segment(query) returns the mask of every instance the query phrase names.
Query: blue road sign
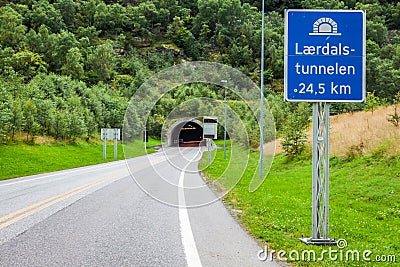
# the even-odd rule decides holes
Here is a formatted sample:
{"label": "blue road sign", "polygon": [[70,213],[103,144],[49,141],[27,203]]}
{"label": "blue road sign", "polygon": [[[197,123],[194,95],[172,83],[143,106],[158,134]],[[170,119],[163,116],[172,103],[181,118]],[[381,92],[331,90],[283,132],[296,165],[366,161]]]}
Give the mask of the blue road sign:
{"label": "blue road sign", "polygon": [[323,102],[365,102],[365,65],[366,53],[365,44],[366,36],[365,11],[343,10],[286,10],[285,15],[285,101]]}

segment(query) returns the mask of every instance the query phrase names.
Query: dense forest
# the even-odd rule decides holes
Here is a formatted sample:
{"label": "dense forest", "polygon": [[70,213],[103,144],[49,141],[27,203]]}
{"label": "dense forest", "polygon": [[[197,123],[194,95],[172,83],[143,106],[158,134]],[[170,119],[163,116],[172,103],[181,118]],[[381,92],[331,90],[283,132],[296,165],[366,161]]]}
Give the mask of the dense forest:
{"label": "dense forest", "polygon": [[[88,139],[99,135],[99,127],[121,127],[129,99],[140,85],[155,73],[170,66],[186,61],[213,61],[229,65],[240,70],[259,85],[260,79],[261,23],[261,0],[195,0],[191,1],[175,0],[54,0],[0,0],[0,139],[4,142],[14,141],[18,133],[23,133],[28,141],[33,141],[35,136],[43,135],[65,140]],[[290,0],[286,1],[266,0],[265,93],[275,118],[278,132],[283,130],[290,122],[307,124],[307,116],[300,118],[294,116],[309,108],[304,104],[288,104],[283,102],[284,8],[362,9],[367,11],[367,91],[374,94],[374,101],[392,103],[400,89],[400,5],[399,1],[379,0]],[[153,111],[153,115],[148,127],[153,135],[159,134],[164,119],[175,106],[191,97],[200,95],[218,99],[222,97],[219,86],[186,85],[179,88],[162,98]],[[333,107],[333,112],[342,112],[365,108],[363,104],[338,104]],[[238,105],[231,101],[230,106]],[[230,95],[232,101],[236,96]]]}

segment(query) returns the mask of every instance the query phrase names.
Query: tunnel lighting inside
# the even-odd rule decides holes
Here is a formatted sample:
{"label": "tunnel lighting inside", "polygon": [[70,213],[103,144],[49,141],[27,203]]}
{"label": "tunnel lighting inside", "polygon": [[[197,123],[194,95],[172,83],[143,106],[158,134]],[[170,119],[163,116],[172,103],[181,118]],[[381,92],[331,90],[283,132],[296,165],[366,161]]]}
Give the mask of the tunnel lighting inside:
{"label": "tunnel lighting inside", "polygon": [[180,145],[183,144],[201,142],[203,138],[203,129],[201,126],[194,122],[190,121],[185,124],[180,128],[179,137],[179,141]]}

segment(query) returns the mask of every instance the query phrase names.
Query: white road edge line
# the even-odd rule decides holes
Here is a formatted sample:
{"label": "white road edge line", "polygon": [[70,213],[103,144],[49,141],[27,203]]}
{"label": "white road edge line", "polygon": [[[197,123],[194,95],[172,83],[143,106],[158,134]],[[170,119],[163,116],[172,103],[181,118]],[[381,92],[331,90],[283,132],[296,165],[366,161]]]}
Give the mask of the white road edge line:
{"label": "white road edge line", "polygon": [[181,233],[181,237],[186,257],[186,262],[187,260],[188,267],[202,267],[202,265],[198,252],[191,227],[188,212],[186,206],[184,191],[184,178],[186,169],[192,161],[191,161],[182,169],[179,180],[178,189],[179,213],[179,217]]}

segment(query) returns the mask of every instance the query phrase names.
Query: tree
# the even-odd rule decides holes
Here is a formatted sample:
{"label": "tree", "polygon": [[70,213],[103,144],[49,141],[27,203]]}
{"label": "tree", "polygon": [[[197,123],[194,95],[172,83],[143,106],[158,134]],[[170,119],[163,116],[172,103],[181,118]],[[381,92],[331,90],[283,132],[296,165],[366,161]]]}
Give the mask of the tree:
{"label": "tree", "polygon": [[0,80],[0,140],[3,140],[7,138],[10,130],[12,126],[12,115],[13,117],[11,105],[12,97],[10,93],[6,90],[5,84],[4,82]]}
{"label": "tree", "polygon": [[82,78],[84,73],[84,69],[82,53],[81,55],[79,48],[75,47],[72,47],[74,48],[69,49],[66,55],[66,61],[64,65],[63,65],[61,69],[61,73],[64,75],[69,76],[73,79],[77,79],[78,80]]}
{"label": "tree", "polygon": [[95,79],[102,81],[108,81],[112,76],[114,70],[115,64],[116,54],[113,48],[113,43],[110,41],[108,41],[96,47],[94,51],[88,55],[88,65],[90,69],[91,73]]}
{"label": "tree", "polygon": [[266,54],[266,68],[273,71],[273,75],[275,79],[283,79],[284,73],[283,74],[284,58],[284,42],[283,38],[284,34],[284,27],[283,22],[280,18],[279,14],[275,12],[268,13],[268,18],[266,22],[265,39],[266,46],[265,50]]}
{"label": "tree", "polygon": [[39,54],[43,56],[43,59],[47,62],[51,62],[54,44],[53,38],[50,34],[49,30],[46,25],[41,25],[38,30],[37,34],[35,30],[31,29],[28,33],[26,37],[26,42],[30,50],[31,51]]}
{"label": "tree", "polygon": [[34,100],[37,112],[36,115],[36,120],[40,127],[41,131],[41,135],[45,135],[46,134],[50,135],[53,116],[52,118],[52,113],[54,113],[56,109],[54,104],[52,100],[50,99],[45,99],[37,97]]}
{"label": "tree", "polygon": [[22,24],[23,18],[19,13],[15,11],[9,6],[4,6],[0,8],[0,44],[5,47],[11,47],[16,48],[22,46],[22,42],[24,39],[26,30],[26,26]]}
{"label": "tree", "polygon": [[394,68],[391,61],[386,59],[380,62],[380,63],[376,68],[379,75],[377,78],[375,92],[378,97],[386,99],[391,101],[396,94],[399,90],[398,86],[400,82],[400,70]]}
{"label": "tree", "polygon": [[73,141],[76,141],[77,138],[84,137],[87,132],[87,127],[85,123],[85,117],[86,109],[81,105],[80,98],[76,96],[70,96],[66,101],[66,113],[68,114],[67,119],[67,125],[66,133],[67,137]]}
{"label": "tree", "polygon": [[395,6],[395,3],[389,5],[387,14],[388,18],[387,21],[388,29],[391,30],[395,30],[400,28],[400,2],[398,2]]}
{"label": "tree", "polygon": [[57,110],[53,113],[52,114],[53,118],[52,119],[52,127],[54,131],[54,135],[55,139],[62,138],[63,140],[66,138],[68,127],[68,114],[63,110]]}
{"label": "tree", "polygon": [[44,60],[43,62],[42,56],[36,53],[29,51],[23,51],[15,53],[12,57],[11,66],[16,73],[20,75],[26,79],[30,79],[34,77],[38,72],[47,72],[47,64]]}
{"label": "tree", "polygon": [[15,136],[16,132],[20,132],[23,129],[24,125],[24,119],[22,107],[23,106],[22,102],[20,98],[13,98],[10,103],[11,105],[11,113],[12,115],[10,119],[11,119],[11,140],[14,141]]}
{"label": "tree", "polygon": [[54,4],[53,4],[56,10],[59,10],[62,17],[63,21],[69,30],[73,30],[75,26],[76,16],[76,14],[80,6],[80,4],[75,2],[72,0],[56,0]]}
{"label": "tree", "polygon": [[387,29],[385,25],[381,22],[368,21],[368,19],[366,23],[367,31],[367,38],[370,40],[372,40],[381,46],[383,46],[387,41]]}
{"label": "tree", "polygon": [[51,37],[52,49],[51,60],[49,63],[52,67],[54,71],[59,71],[66,62],[68,60],[67,58],[67,54],[70,50],[71,49],[79,46],[79,44],[75,37],[73,33],[63,30],[58,34],[52,34]]}
{"label": "tree", "polygon": [[367,39],[372,40],[380,46],[382,47],[387,41],[387,28],[385,24],[385,11],[382,5],[378,2],[365,4],[361,2],[358,2],[355,7],[355,9],[362,10],[366,10],[367,19],[366,24],[367,35]]}
{"label": "tree", "polygon": [[185,27],[184,22],[180,17],[174,17],[173,22],[168,26],[167,35],[175,44],[182,48],[185,48],[192,44],[194,38],[191,32]]}
{"label": "tree", "polygon": [[230,49],[229,52],[228,57],[228,62],[231,66],[236,67],[245,66],[250,62],[252,62],[252,58],[253,52],[249,46],[248,45],[244,46],[239,46],[235,44],[233,44]]}
{"label": "tree", "polygon": [[168,19],[170,15],[168,9],[163,8],[159,8],[155,5],[154,1],[142,1],[139,5],[134,7],[130,12],[134,12],[135,21],[137,21],[135,27],[140,33],[149,34],[152,32],[161,31],[165,31],[168,24],[169,24]]}
{"label": "tree", "polygon": [[56,9],[53,5],[48,2],[48,0],[39,0],[33,3],[32,8],[28,13],[27,16],[30,22],[31,27],[34,29],[38,29],[42,25],[46,25],[53,33],[57,33],[66,27],[65,26],[60,10]]}
{"label": "tree", "polygon": [[302,7],[306,9],[345,9],[346,7],[343,1],[335,0],[302,0],[301,3]]}
{"label": "tree", "polygon": [[215,32],[218,21],[217,13],[220,7],[220,1],[216,0],[199,0],[197,1],[198,5],[198,12],[194,20],[193,30],[196,35],[198,35],[203,27],[203,25],[207,25],[210,30],[211,33]]}
{"label": "tree", "polygon": [[126,101],[122,98],[116,96],[108,95],[104,97],[103,98],[103,103],[104,107],[102,117],[103,115],[105,127],[117,128],[121,128],[123,120],[127,106],[127,101]]}
{"label": "tree", "polygon": [[109,11],[109,6],[107,6],[104,2],[100,2],[96,7],[95,13],[94,16],[94,26],[98,29],[105,31],[107,31],[113,29],[114,27],[115,26],[113,21],[111,20],[110,22]]}
{"label": "tree", "polygon": [[367,111],[371,111],[372,113],[373,114],[376,109],[381,105],[383,101],[372,92],[367,94],[365,109]]}
{"label": "tree", "polygon": [[4,48],[6,49],[1,49],[0,47],[0,74],[4,76],[4,77],[11,76],[15,76],[15,72],[12,66],[13,62],[12,61],[12,57],[15,52],[12,48],[8,47]]}
{"label": "tree", "polygon": [[393,114],[389,114],[387,120],[388,122],[392,123],[395,127],[399,127],[400,125],[400,114],[398,112],[398,106],[400,103],[400,92],[398,92],[394,98],[394,112]]}
{"label": "tree", "polygon": [[309,114],[311,114],[310,107],[308,103],[300,103],[292,106],[292,112],[287,115],[285,124],[283,128],[283,139],[281,142],[282,147],[288,156],[292,157],[300,154],[305,150],[306,136],[305,131],[309,125]]}
{"label": "tree", "polygon": [[94,15],[94,26],[98,29],[102,30],[105,32],[116,34],[123,32],[124,29],[130,29],[132,23],[129,19],[125,7],[119,4],[107,5],[105,3],[101,3],[97,5],[95,14]]}
{"label": "tree", "polygon": [[25,120],[23,130],[25,131],[26,135],[26,139],[27,143],[29,140],[29,136],[31,136],[31,141],[33,142],[34,141],[34,137],[40,130],[40,126],[36,120],[37,110],[36,106],[33,100],[29,99],[24,102],[23,109],[23,115]]}

